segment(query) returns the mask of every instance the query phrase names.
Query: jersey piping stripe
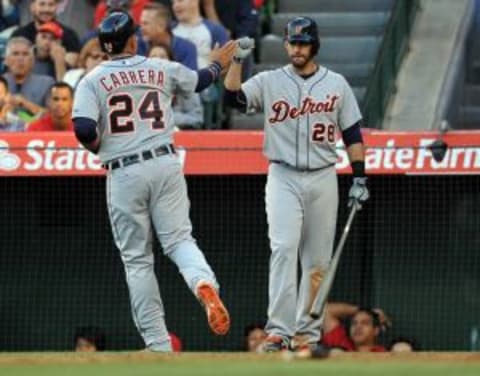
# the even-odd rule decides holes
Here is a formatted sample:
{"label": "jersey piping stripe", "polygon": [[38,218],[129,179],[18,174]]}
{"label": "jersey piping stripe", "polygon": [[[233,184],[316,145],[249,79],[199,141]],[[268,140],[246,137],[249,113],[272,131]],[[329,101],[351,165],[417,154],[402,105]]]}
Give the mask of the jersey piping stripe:
{"label": "jersey piping stripe", "polygon": [[[311,96],[313,88],[319,83],[325,79],[329,71],[330,70],[326,69],[324,74],[315,82],[312,84],[309,90],[308,94]],[[310,168],[310,136],[308,136],[307,141],[307,168]],[[310,135],[310,113],[307,113],[307,134]]]}
{"label": "jersey piping stripe", "polygon": [[[299,126],[300,118],[297,118],[296,131],[296,166],[294,167],[298,168],[299,166]],[[300,86],[296,80],[290,75],[288,73],[286,69],[287,68],[282,68],[282,72],[290,79],[292,80],[297,87],[298,91],[298,105],[296,106],[300,107],[301,101],[301,90]]]}
{"label": "jersey piping stripe", "polygon": [[[112,60],[106,61],[101,64],[103,66],[122,68],[125,67],[125,64],[115,64],[115,62],[122,61],[129,59],[137,58],[135,57],[139,55],[137,55],[132,57],[127,57],[120,59],[116,60]],[[130,65],[130,64],[127,66],[131,67],[144,63],[147,59],[147,57],[143,57],[143,59],[137,62]]]}
{"label": "jersey piping stripe", "polygon": [[[120,237],[117,228],[116,224],[113,218],[113,212],[111,204],[112,200],[111,199],[111,174],[109,171],[107,178],[107,208],[110,221],[115,242],[120,251],[120,241],[119,243]],[[145,331],[141,326],[138,318],[138,314],[133,304],[132,297],[128,281],[129,275],[129,270],[126,262],[123,262],[126,276],[129,296],[129,300],[131,302],[131,308],[134,322],[138,329],[143,339]],[[123,258],[121,254],[122,260]]]}

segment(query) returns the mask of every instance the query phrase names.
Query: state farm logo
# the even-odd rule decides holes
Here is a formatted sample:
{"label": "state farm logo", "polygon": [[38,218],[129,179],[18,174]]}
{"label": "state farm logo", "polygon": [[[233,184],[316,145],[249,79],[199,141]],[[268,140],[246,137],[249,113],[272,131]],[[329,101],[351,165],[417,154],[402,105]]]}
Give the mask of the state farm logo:
{"label": "state farm logo", "polygon": [[15,154],[10,152],[10,146],[5,140],[0,140],[0,170],[7,171],[12,171],[18,169],[21,163],[20,158]]}

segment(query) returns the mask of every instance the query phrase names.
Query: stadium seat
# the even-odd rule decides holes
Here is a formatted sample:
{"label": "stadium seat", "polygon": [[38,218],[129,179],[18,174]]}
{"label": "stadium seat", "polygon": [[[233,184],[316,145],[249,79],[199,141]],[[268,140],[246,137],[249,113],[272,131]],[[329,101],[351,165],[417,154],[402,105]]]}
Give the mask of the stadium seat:
{"label": "stadium seat", "polygon": [[396,0],[277,0],[277,12],[295,12],[299,13],[302,12],[305,14],[315,12],[362,11],[386,11],[391,9],[395,1]]}
{"label": "stadium seat", "polygon": [[[313,13],[308,15],[315,20],[319,28],[320,38],[327,36],[349,36],[378,35],[383,33],[389,16],[389,12],[338,12],[334,13]],[[271,25],[271,33],[278,35],[283,36],[285,26],[289,20],[302,15],[302,13],[277,13],[272,16]]]}
{"label": "stadium seat", "polygon": [[[381,41],[381,37],[373,36],[365,37],[328,37],[322,38],[322,44],[319,55],[320,60],[325,63],[345,63],[349,62],[356,63],[367,63],[375,61],[377,52]],[[260,44],[260,61],[263,63],[277,63],[282,64],[288,62],[288,57],[284,50],[283,43],[283,39],[276,35],[270,34],[263,37]]]}
{"label": "stadium seat", "polygon": [[264,125],[264,119],[265,117],[263,113],[244,114],[236,110],[232,110],[231,119],[231,129],[259,129],[257,130],[263,129]]}

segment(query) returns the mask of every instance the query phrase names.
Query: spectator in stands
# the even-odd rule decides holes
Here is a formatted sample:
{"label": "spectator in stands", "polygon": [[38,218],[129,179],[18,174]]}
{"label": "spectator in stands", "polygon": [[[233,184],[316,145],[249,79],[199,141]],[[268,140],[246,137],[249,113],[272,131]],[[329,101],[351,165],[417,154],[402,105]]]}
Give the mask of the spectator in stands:
{"label": "spectator in stands", "polygon": [[166,45],[172,52],[173,60],[177,61],[193,70],[197,70],[197,54],[196,47],[193,43],[186,39],[173,35],[170,28],[171,22],[171,14],[169,9],[164,5],[156,3],[147,4],[141,14],[140,21],[141,29],[143,38],[149,45],[160,44]]}
{"label": "spectator in stands", "polygon": [[65,57],[66,53],[65,49],[61,44],[61,39],[63,35],[63,29],[57,22],[48,22],[40,25],[36,36],[35,49],[35,61],[33,69],[33,72],[37,74],[49,75],[57,81],[61,81],[67,69]]}
{"label": "spectator in stands", "polygon": [[71,117],[73,102],[73,89],[67,84],[63,82],[58,82],[50,87],[47,105],[48,112],[40,118],[30,123],[27,127],[27,131],[73,131],[73,123]]}
{"label": "spectator in stands", "polygon": [[[33,21],[22,27],[15,30],[12,36],[22,36],[35,43],[38,30],[43,23],[56,21],[56,14],[59,4],[57,0],[31,0],[30,10],[31,10]],[[60,23],[59,23],[63,30],[62,40],[62,45],[66,50],[65,59],[68,66],[71,67],[75,66],[80,48],[80,44],[79,39],[74,30]]]}
{"label": "spectator in stands", "polygon": [[173,0],[173,10],[178,21],[176,25],[173,29],[173,33],[178,36],[188,39],[197,47],[197,61],[199,69],[205,68],[210,62],[210,54],[215,44],[223,45],[229,38],[226,29],[222,26],[205,19],[201,16],[200,9],[199,0]]}
{"label": "spectator in stands", "polygon": [[264,4],[265,0],[253,0],[253,4],[256,9],[260,9]]}
{"label": "spectator in stands", "polygon": [[400,353],[406,353],[416,351],[420,350],[415,340],[409,338],[403,337],[397,337],[392,340],[389,347],[391,352]]}
{"label": "spectator in stands", "polygon": [[253,38],[256,34],[258,22],[258,15],[256,10],[253,6],[252,0],[203,0],[202,4],[206,17],[213,22],[223,25],[232,39],[236,39],[247,36]]}
{"label": "spectator in stands", "polygon": [[253,323],[246,326],[244,330],[244,344],[243,346],[245,351],[252,352],[259,352],[261,348],[262,342],[266,339],[267,335],[264,329],[265,323],[258,322],[260,323]]}
{"label": "spectator in stands", "polygon": [[[106,15],[114,11],[123,11],[132,14],[132,10],[130,7],[133,1],[125,0],[107,0]],[[140,29],[138,29],[136,34],[137,40],[137,49],[136,53],[139,55],[146,56],[148,53],[148,48],[147,44],[143,38]],[[86,34],[82,40],[82,44],[86,44],[90,40],[95,37],[97,37],[98,31],[96,26]]]}
{"label": "spectator in stands", "polygon": [[20,19],[19,18],[19,10],[18,5],[16,0],[2,0],[0,3],[0,11],[1,9],[0,18],[0,32],[10,27],[18,24]]}
{"label": "spectator in stands", "polygon": [[76,88],[77,85],[81,78],[103,61],[108,60],[108,55],[104,53],[101,49],[100,44],[98,38],[92,38],[85,44],[80,52],[77,67],[76,69],[72,69],[67,71],[63,78],[64,82],[69,84],[72,88]]}
{"label": "spectator in stands", "polygon": [[[58,5],[56,11],[56,20],[72,28],[79,37],[85,35],[85,33],[93,27],[93,14],[97,4],[98,4],[99,0],[57,0]],[[32,16],[30,10],[30,4],[31,0],[16,0],[19,6],[20,12],[20,24],[24,25],[32,21]]]}
{"label": "spectator in stands", "polygon": [[[255,38],[258,24],[258,14],[256,10],[253,6],[252,0],[203,0],[203,8],[207,18],[213,22],[223,25],[228,32],[231,39],[237,39],[243,37],[248,37]],[[252,75],[253,67],[253,54],[250,54],[243,63],[242,78],[243,82]]]}
{"label": "spectator in stands", "polygon": [[[197,62],[199,70],[206,67],[211,63],[210,55],[212,50],[215,45],[223,45],[229,38],[226,29],[222,26],[205,19],[200,14],[200,0],[174,0],[172,4],[174,12],[178,22],[173,29],[173,33],[178,36],[188,39],[197,47]],[[220,94],[218,84],[213,84],[199,94],[206,114],[204,123],[206,128],[215,128],[219,122],[221,117],[219,105]]]}
{"label": "spectator in stands", "polygon": [[[199,93],[193,93],[187,96],[175,96],[173,103],[173,110],[174,122],[177,128],[181,130],[186,130],[201,129],[203,124],[203,108],[201,103]],[[159,45],[152,45],[149,55],[151,57],[157,57],[162,59],[173,60],[171,51],[168,46],[159,44]]]}
{"label": "spectator in stands", "polygon": [[35,116],[39,115],[44,111],[49,87],[54,84],[54,80],[49,76],[33,74],[32,70],[34,62],[34,56],[33,47],[30,41],[23,37],[13,37],[7,42],[6,51],[5,64],[8,68],[8,72],[4,76],[8,83],[9,90],[11,94],[11,103],[16,114],[23,120],[29,121]]}
{"label": "spectator in stands", "polygon": [[97,327],[91,326],[84,327],[80,327],[75,330],[74,339],[74,347],[76,352],[91,352],[104,351],[106,348],[106,338],[105,334],[103,330]]}
{"label": "spectator in stands", "polygon": [[182,342],[178,336],[172,332],[169,332],[169,335],[173,352],[180,352],[183,350],[183,346]]}
{"label": "spectator in stands", "polygon": [[24,130],[25,123],[19,119],[19,117],[12,112],[12,107],[10,99],[10,95],[8,89],[8,84],[6,80],[3,76],[0,76],[0,132],[15,132]]}
{"label": "spectator in stands", "polygon": [[[381,310],[377,309],[360,308],[346,303],[328,303],[324,321],[324,333],[322,337],[322,344],[329,347],[337,348],[341,348],[347,351],[368,352],[384,352],[387,350],[377,342],[383,327],[389,323],[388,319]],[[349,317],[351,314],[351,320],[347,336],[347,331],[342,324],[342,320]]]}
{"label": "spectator in stands", "polygon": [[136,23],[139,24],[141,14],[144,8],[151,0],[107,0],[105,1],[101,1],[97,6],[94,17],[94,26],[97,27],[106,15],[110,12],[111,8],[121,8],[125,11],[129,12]]}

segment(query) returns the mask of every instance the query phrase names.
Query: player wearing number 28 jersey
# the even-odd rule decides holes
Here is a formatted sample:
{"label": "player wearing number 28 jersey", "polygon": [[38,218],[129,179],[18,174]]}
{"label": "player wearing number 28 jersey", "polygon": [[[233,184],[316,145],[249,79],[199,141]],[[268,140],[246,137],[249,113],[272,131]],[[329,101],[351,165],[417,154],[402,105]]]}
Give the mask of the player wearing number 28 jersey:
{"label": "player wearing number 28 jersey", "polygon": [[99,26],[99,38],[102,49],[110,55],[110,60],[104,62],[82,79],[76,90],[73,112],[75,133],[79,141],[87,148],[98,155],[107,171],[107,203],[113,235],[124,265],[134,322],[148,349],[155,351],[171,351],[171,345],[164,318],[164,311],[153,267],[152,239],[154,231],[160,241],[165,255],[175,263],[191,290],[205,307],[211,329],[215,334],[224,335],[229,330],[230,322],[228,313],[218,295],[218,285],[214,274],[191,234],[192,228],[189,216],[189,201],[181,165],[172,140],[173,128],[172,99],[174,95],[180,95],[202,90],[210,85],[228,65],[236,48],[235,41],[213,51],[213,63],[206,69],[195,72],[177,63],[134,55],[136,48],[135,25],[128,13],[112,12]]}
{"label": "player wearing number 28 jersey", "polygon": [[[266,209],[271,250],[269,284],[269,303],[266,329],[268,336],[263,347],[264,351],[278,351],[288,346],[301,344],[313,346],[320,341],[321,320],[314,320],[309,316],[310,309],[330,262],[335,234],[338,202],[337,178],[335,168],[337,131],[342,133],[354,174],[354,183],[349,195],[358,204],[368,198],[364,168],[364,152],[360,128],[361,114],[352,90],[343,76],[317,64],[313,59],[321,47],[315,21],[307,17],[299,17],[289,22],[285,31],[285,48],[291,63],[279,69],[260,73],[241,84],[241,62],[237,58],[229,69],[225,82],[229,103],[242,110],[253,109],[265,112],[264,129],[264,153],[270,162],[265,193]],[[298,288],[297,266],[300,260],[302,274]]]}

